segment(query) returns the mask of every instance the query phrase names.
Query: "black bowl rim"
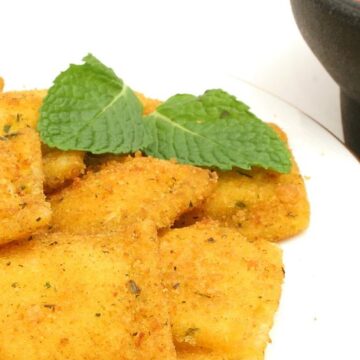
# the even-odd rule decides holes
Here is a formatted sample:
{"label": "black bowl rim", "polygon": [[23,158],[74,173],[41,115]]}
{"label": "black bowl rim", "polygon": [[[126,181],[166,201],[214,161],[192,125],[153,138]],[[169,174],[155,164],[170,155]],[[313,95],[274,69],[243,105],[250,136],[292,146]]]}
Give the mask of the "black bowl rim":
{"label": "black bowl rim", "polygon": [[[313,5],[317,6],[321,9],[326,11],[333,16],[338,18],[338,20],[356,29],[360,28],[360,0],[309,0],[305,2],[305,6],[307,4],[313,3]],[[298,5],[300,6],[303,0],[290,0],[295,18],[296,18],[297,9]]]}
{"label": "black bowl rim", "polygon": [[360,1],[354,0],[321,0],[319,1],[329,6],[334,7],[334,6],[348,16],[350,16],[353,18],[359,18],[360,20]]}

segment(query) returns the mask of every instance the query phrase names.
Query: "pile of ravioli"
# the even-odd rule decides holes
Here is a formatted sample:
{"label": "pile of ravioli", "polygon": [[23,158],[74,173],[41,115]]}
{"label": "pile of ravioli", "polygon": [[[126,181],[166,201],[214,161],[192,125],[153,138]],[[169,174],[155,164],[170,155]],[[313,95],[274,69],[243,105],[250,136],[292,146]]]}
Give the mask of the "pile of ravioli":
{"label": "pile of ravioli", "polygon": [[[214,171],[135,154],[131,156],[93,155],[74,151],[64,152],[42,145],[36,129],[40,106],[47,91],[0,92],[0,360],[81,360],[162,360],[179,359],[256,360],[263,359],[274,317],[279,302],[284,274],[281,250],[276,242],[296,235],[307,227],[309,220],[309,206],[302,177],[294,160],[291,173],[283,174],[261,169],[224,171]],[[159,103],[138,94],[146,112],[151,112]],[[285,134],[273,125],[286,143]]]}

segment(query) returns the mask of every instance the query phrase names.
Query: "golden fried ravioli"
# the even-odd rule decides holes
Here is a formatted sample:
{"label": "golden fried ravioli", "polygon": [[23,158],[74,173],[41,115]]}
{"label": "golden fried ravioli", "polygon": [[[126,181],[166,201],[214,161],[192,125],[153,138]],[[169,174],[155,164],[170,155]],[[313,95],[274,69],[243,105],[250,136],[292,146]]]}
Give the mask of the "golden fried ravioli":
{"label": "golden fried ravioli", "polygon": [[158,264],[158,246],[155,227],[149,223],[144,223],[137,226],[121,230],[118,234],[85,236],[56,234],[37,236],[32,240],[8,245],[0,250],[0,289],[0,360],[145,360],[175,360],[177,356],[172,342],[166,302],[161,288]]}
{"label": "golden fried ravioli", "polygon": [[71,181],[84,173],[86,167],[84,161],[84,157],[85,153],[81,151],[63,151],[55,149],[51,149],[51,150],[43,154],[43,166],[45,178],[44,187],[47,194],[59,189]]}
{"label": "golden fried ravioli", "polygon": [[[290,174],[283,174],[268,170],[255,168],[250,171],[236,170],[218,172],[219,178],[217,188],[202,206],[185,215],[180,221],[178,225],[191,224],[202,218],[209,218],[217,220],[228,226],[235,227],[250,240],[263,239],[274,241],[278,241],[298,234],[308,226],[310,213],[304,182],[294,158],[292,160],[292,168]],[[272,125],[285,142],[287,136],[277,127]]]}
{"label": "golden fried ravioli", "polygon": [[158,228],[162,228],[170,226],[178,216],[190,207],[200,204],[213,190],[216,183],[216,178],[210,171],[186,165],[181,165],[168,161],[147,157],[137,157],[123,162],[110,162],[103,166],[100,171],[87,173],[82,179],[74,182],[68,187],[50,197],[53,213],[52,225],[55,230],[82,233],[96,233],[106,231],[116,231],[119,226],[139,222],[145,219],[152,219]]}
{"label": "golden fried ravioli", "polygon": [[203,221],[192,226],[168,231],[160,239],[160,250],[164,282],[169,294],[169,306],[174,340],[179,347],[188,346],[197,346],[222,355],[231,360],[258,360],[263,359],[264,350],[269,340],[269,333],[279,302],[283,278],[282,255],[280,248],[275,244],[265,241],[248,242],[236,229],[223,227],[212,221]]}
{"label": "golden fried ravioli", "polygon": [[45,201],[45,197],[43,193],[43,175],[41,157],[40,142],[39,137],[35,130],[29,128],[25,128],[17,132],[9,133],[5,136],[0,136],[0,245],[8,242],[26,237],[31,235],[35,232],[49,224],[51,215],[50,204]]}
{"label": "golden fried ravioli", "polygon": [[[43,156],[43,162],[45,177],[45,192],[48,193],[57,190],[66,185],[72,180],[84,173],[86,168],[84,160],[85,153],[81,151],[64,151],[53,149],[49,149]],[[143,113],[146,115],[154,111],[161,102],[158,100],[145,97],[142,93],[136,93],[143,106]],[[99,161],[113,158],[116,161],[122,161],[123,156],[107,154],[99,156],[92,156],[92,160],[97,159]]]}
{"label": "golden fried ravioli", "polygon": [[[30,91],[23,91],[7,92],[0,94],[0,135],[5,135],[11,132],[15,132],[28,127],[35,129],[39,118],[39,110],[43,100],[47,93],[45,90],[32,90]],[[83,173],[85,168],[84,159],[84,152],[76,151],[70,151],[66,152],[48,148],[43,145],[43,167],[45,176],[44,183],[44,187],[47,192],[55,190],[59,188],[71,180]]]}
{"label": "golden fried ravioli", "polygon": [[12,132],[27,127],[36,128],[39,116],[39,110],[43,100],[47,93],[47,90],[31,90],[27,91],[21,91],[5,92],[0,94],[0,132],[7,129]]}

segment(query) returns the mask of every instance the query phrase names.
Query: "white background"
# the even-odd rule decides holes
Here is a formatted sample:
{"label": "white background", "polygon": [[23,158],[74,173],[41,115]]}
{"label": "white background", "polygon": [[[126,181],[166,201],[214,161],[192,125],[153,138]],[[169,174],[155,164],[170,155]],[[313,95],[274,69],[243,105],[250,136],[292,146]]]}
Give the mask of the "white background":
{"label": "white background", "polygon": [[[49,87],[53,78],[71,62],[79,62],[84,55],[91,52],[106,64],[114,69],[133,88],[156,94],[156,82],[159,77],[171,78],[176,75],[204,72],[209,76],[213,73],[234,75],[274,94],[294,105],[320,122],[342,139],[338,88],[305,44],[295,24],[288,0],[201,0],[101,1],[38,1],[0,1],[0,75],[6,79],[6,89],[16,89]],[[152,89],[141,87],[145,84],[153,84]]]}

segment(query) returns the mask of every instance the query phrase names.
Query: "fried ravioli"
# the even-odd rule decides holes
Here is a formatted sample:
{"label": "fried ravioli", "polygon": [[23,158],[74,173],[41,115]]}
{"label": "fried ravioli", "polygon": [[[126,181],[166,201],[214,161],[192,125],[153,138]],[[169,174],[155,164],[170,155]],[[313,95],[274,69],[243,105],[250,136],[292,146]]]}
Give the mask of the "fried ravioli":
{"label": "fried ravioli", "polygon": [[275,244],[265,241],[248,242],[239,232],[231,228],[223,227],[212,221],[205,221],[189,227],[170,230],[160,238],[161,258],[164,282],[169,294],[169,305],[173,336],[177,345],[197,346],[228,357],[229,360],[244,359],[263,359],[264,350],[269,340],[269,333],[279,302],[283,277],[282,256],[280,248]]}
{"label": "fried ravioli", "polygon": [[0,132],[7,126],[12,131],[16,131],[27,127],[36,128],[39,116],[39,110],[43,100],[47,93],[47,90],[30,90],[28,91],[21,91],[5,92],[0,94]]}
{"label": "fried ravioli", "polygon": [[0,249],[1,288],[0,315],[0,360],[113,360],[155,360],[159,359],[176,360],[175,350],[172,342],[166,302],[160,282],[158,263],[158,246],[155,227],[149,221],[139,225],[125,229],[117,234],[85,236],[54,234],[37,236],[31,241],[11,244]]}
{"label": "fried ravioli", "polygon": [[[303,179],[294,158],[292,158],[292,171],[288,174],[281,174],[273,171],[257,168],[248,171],[238,170],[218,172],[219,178],[217,188],[202,206],[185,215],[179,222],[178,226],[189,225],[203,218],[209,218],[220,221],[225,225],[235,227],[250,240],[265,239],[271,241],[277,241],[291,237],[306,229],[309,223],[310,211]],[[286,142],[286,135],[276,126],[272,126]]]}
{"label": "fried ravioli", "polygon": [[84,161],[85,152],[79,151],[64,151],[54,149],[44,154],[43,152],[43,166],[45,178],[44,187],[47,194],[59,189],[84,173],[86,167]]}
{"label": "fried ravioli", "polygon": [[40,141],[38,135],[35,130],[29,128],[25,128],[17,132],[9,133],[5,136],[0,136],[0,241],[0,245],[8,242],[26,237],[31,235],[35,232],[49,224],[51,215],[50,204],[45,201],[45,197],[43,193],[43,175],[41,159]]}
{"label": "fried ravioli", "polygon": [[200,204],[213,190],[216,183],[216,177],[210,171],[186,165],[181,165],[168,161],[147,157],[136,157],[123,163],[119,162],[109,162],[97,172],[89,172],[80,180],[73,183],[50,198],[53,211],[52,226],[56,230],[79,233],[96,233],[106,231],[116,231],[119,226],[143,221],[145,219],[153,220],[158,228],[165,228],[171,225],[179,215],[190,207]]}
{"label": "fried ravioli", "polygon": [[[0,94],[0,135],[5,135],[9,132],[15,132],[28,127],[35,129],[39,118],[39,110],[44,98],[47,94],[47,90],[32,90],[30,91],[23,91],[7,92]],[[43,167],[45,176],[44,183],[44,187],[47,192],[53,191],[59,188],[76,177],[82,174],[85,168],[84,159],[84,152],[76,151],[69,151],[67,152],[53,149],[43,146]]]}

